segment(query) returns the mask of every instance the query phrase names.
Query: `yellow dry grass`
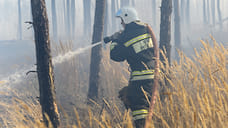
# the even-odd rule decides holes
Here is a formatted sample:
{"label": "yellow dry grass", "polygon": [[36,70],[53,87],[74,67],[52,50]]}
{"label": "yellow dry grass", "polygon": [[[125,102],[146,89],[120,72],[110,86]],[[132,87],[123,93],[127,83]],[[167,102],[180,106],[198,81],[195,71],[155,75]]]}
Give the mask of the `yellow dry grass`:
{"label": "yellow dry grass", "polygon": [[[187,57],[180,51],[180,62],[173,62],[171,66],[161,64],[162,71],[161,76],[161,84],[165,91],[160,94],[163,98],[162,102],[159,97],[155,106],[153,121],[151,121],[151,128],[159,127],[168,128],[226,128],[228,125],[228,49],[221,45],[220,45],[214,40],[213,46],[209,45],[207,42],[201,41],[203,47],[199,51],[195,51],[195,55],[191,58]],[[101,66],[102,68],[100,73],[101,77],[100,91],[100,97],[101,101],[91,106],[87,106],[85,103],[88,86],[88,71],[89,64],[88,57],[90,56],[90,52],[79,55],[72,60],[56,67],[55,68],[55,72],[57,95],[62,123],[62,127],[77,128],[99,128],[133,128],[130,111],[124,110],[123,105],[117,97],[119,89],[127,85],[128,77],[129,75],[127,63],[115,63],[109,59],[109,50],[104,50]],[[14,99],[14,106],[10,106],[15,110],[9,109],[8,113],[12,113],[16,116],[13,119],[13,125],[19,128],[44,127],[37,113],[34,114],[34,104],[30,102],[25,102],[19,99]],[[0,126],[10,127],[7,124],[9,117],[1,115]],[[61,44],[59,48],[60,51],[65,52],[72,47],[69,43],[67,46]],[[10,107],[6,104],[1,102],[0,106]],[[25,117],[29,115],[34,119]]]}

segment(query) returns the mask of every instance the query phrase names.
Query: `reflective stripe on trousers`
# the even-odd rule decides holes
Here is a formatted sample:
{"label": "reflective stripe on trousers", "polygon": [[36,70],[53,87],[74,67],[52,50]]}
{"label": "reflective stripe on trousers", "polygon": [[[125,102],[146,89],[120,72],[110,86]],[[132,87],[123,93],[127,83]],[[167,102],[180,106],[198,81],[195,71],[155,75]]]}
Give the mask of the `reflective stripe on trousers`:
{"label": "reflective stripe on trousers", "polygon": [[148,110],[146,109],[142,109],[133,111],[132,110],[133,120],[137,120],[146,118],[148,114]]}

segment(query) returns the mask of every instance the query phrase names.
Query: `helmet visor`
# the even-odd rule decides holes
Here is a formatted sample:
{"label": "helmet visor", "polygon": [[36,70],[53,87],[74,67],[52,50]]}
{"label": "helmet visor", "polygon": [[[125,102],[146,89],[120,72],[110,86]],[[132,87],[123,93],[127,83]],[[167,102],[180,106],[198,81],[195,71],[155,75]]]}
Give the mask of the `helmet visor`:
{"label": "helmet visor", "polygon": [[122,10],[120,10],[116,13],[116,17],[121,17],[122,13]]}

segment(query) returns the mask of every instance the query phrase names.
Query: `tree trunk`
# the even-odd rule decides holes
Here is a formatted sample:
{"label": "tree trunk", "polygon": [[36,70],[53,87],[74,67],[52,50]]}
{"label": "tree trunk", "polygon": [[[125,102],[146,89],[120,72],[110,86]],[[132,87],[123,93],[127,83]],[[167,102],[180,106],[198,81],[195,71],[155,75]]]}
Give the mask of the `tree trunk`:
{"label": "tree trunk", "polygon": [[179,49],[180,51],[181,47],[181,34],[180,21],[180,17],[179,4],[179,0],[174,0],[174,16],[175,20],[174,18],[175,28],[174,34],[175,46],[175,56],[176,60],[179,60],[179,58],[178,55],[179,57],[177,50]]}
{"label": "tree trunk", "polygon": [[153,0],[152,3],[153,13],[153,17],[152,15],[153,19],[153,24],[155,28],[156,26],[156,18],[157,14],[156,16],[157,12],[157,9],[156,0]]}
{"label": "tree trunk", "polygon": [[122,4],[118,1],[120,0],[115,1],[117,2],[117,6],[118,10],[117,8],[118,11],[121,6],[120,4]]}
{"label": "tree trunk", "polygon": [[191,24],[190,19],[191,21],[190,16],[190,0],[187,0],[186,7],[186,22],[188,27],[190,27],[190,22]]}
{"label": "tree trunk", "polygon": [[136,0],[132,0],[132,6],[135,7],[136,5]]}
{"label": "tree trunk", "polygon": [[216,22],[215,18],[216,20],[215,13],[215,0],[211,0],[211,6],[212,20],[212,24],[215,25],[215,20]]}
{"label": "tree trunk", "polygon": [[66,14],[67,18],[66,20],[67,20],[66,24],[67,22],[67,37],[70,38],[71,38],[71,30],[70,17],[70,0],[67,0],[66,6],[66,10],[67,16]]}
{"label": "tree trunk", "polygon": [[[159,48],[164,51],[165,49],[166,51],[165,57],[166,56],[167,58],[170,65],[171,59],[171,42],[170,44],[171,36],[171,21],[172,5],[172,0],[162,0],[161,11],[161,16],[160,33],[160,43]],[[160,54],[161,61],[164,62],[165,58],[161,55]]]}
{"label": "tree trunk", "polygon": [[207,14],[208,18],[207,16],[208,20],[208,24],[210,24],[210,20],[211,22],[210,17],[210,0],[207,0]]}
{"label": "tree trunk", "polygon": [[[88,97],[88,102],[89,104],[91,99],[92,100],[97,101],[98,99],[98,94],[99,78],[100,66],[102,54],[101,47],[102,49],[101,45],[98,45],[93,48],[92,47],[91,58],[90,69],[89,84]],[[102,40],[103,29],[104,27],[105,4],[106,0],[96,0],[95,17],[94,19],[93,34],[92,44],[94,44]]]}
{"label": "tree trunk", "polygon": [[206,0],[203,0],[203,18],[204,24],[207,24],[207,20],[206,7]]}
{"label": "tree trunk", "polygon": [[72,30],[71,28],[72,38],[76,37],[75,36],[75,0],[71,0],[71,20]]}
{"label": "tree trunk", "polygon": [[19,40],[22,40],[22,24],[21,11],[21,0],[18,0],[18,36]]}
{"label": "tree trunk", "polygon": [[84,8],[83,6],[84,12],[84,35],[89,36],[91,35],[91,0],[83,0],[83,4]]}
{"label": "tree trunk", "polygon": [[107,36],[108,35],[108,31],[109,17],[109,12],[108,1],[106,1],[105,10],[105,17],[104,21],[105,19],[104,24],[104,34],[102,35]]}
{"label": "tree trunk", "polygon": [[223,27],[222,17],[221,13],[220,4],[220,0],[217,0],[217,9],[219,22],[220,28],[221,30]]}
{"label": "tree trunk", "polygon": [[186,18],[185,14],[186,10],[185,11],[186,5],[185,7],[186,3],[185,5],[186,1],[187,0],[181,0],[181,13],[182,23],[185,23],[185,16]]}
{"label": "tree trunk", "polygon": [[62,0],[63,6],[63,13],[64,25],[64,29],[65,35],[63,36],[67,36],[67,21],[66,20],[67,18],[66,13],[67,15],[66,10],[66,0]]}
{"label": "tree trunk", "polygon": [[121,0],[121,7],[128,6],[130,5],[130,0]]}
{"label": "tree trunk", "polygon": [[[116,2],[116,0],[112,0],[111,3],[111,12],[112,26],[112,30],[113,32],[116,31],[117,25],[115,15],[117,11]],[[107,8],[107,7],[106,6],[106,8]]]}
{"label": "tree trunk", "polygon": [[51,6],[52,12],[52,20],[53,34],[53,39],[56,40],[57,40],[58,35],[57,22],[56,8],[56,5],[55,0],[50,1],[52,2]]}
{"label": "tree trunk", "polygon": [[[53,69],[52,65],[51,52],[50,41],[49,36],[49,32],[48,19],[46,9],[45,0],[31,0],[31,4],[33,20],[33,24],[35,36],[36,53],[37,65],[37,69],[39,85],[40,97],[40,102],[42,110],[43,117],[45,124],[49,127],[52,127],[48,124],[51,123],[53,126],[55,128],[59,127],[60,124],[59,115],[56,103],[56,99],[54,83]],[[50,119],[51,122],[48,122],[47,115],[49,119]]]}

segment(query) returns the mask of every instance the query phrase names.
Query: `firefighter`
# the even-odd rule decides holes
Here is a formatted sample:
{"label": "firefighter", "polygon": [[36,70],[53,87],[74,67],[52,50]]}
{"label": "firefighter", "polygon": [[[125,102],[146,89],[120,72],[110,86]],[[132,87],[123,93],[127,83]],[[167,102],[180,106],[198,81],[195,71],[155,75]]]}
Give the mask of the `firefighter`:
{"label": "firefighter", "polygon": [[131,7],[123,7],[116,13],[116,17],[118,17],[121,21],[121,23],[124,29],[123,31],[117,32],[111,36],[103,38],[105,43],[111,42],[110,47],[110,58],[115,61],[119,62],[123,61],[127,61],[130,67],[131,72],[128,86],[125,87],[119,91],[119,97],[123,102],[126,108],[131,109],[133,118],[136,128],[143,128],[145,123],[146,118],[148,114],[149,106],[153,84],[155,63],[155,57],[154,59],[155,51],[155,46],[157,46],[156,38],[152,29],[148,24],[141,22],[139,18],[135,9]]}

